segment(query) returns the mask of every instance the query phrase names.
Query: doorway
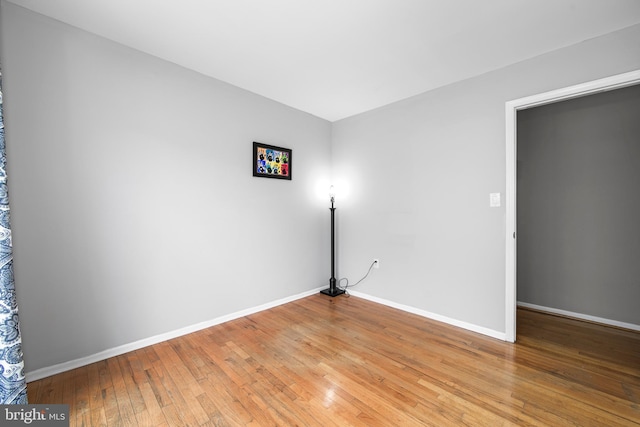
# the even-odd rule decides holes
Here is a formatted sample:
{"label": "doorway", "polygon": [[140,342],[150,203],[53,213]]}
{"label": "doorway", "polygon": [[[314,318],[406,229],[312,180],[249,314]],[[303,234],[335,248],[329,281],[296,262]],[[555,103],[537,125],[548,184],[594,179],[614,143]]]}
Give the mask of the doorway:
{"label": "doorway", "polygon": [[505,237],[506,259],[505,320],[505,339],[510,342],[515,342],[516,338],[517,284],[517,256],[517,233],[516,208],[517,196],[516,192],[517,134],[517,111],[601,92],[622,88],[640,83],[640,70],[639,70],[574,86],[511,101],[506,103],[506,211],[506,230]]}

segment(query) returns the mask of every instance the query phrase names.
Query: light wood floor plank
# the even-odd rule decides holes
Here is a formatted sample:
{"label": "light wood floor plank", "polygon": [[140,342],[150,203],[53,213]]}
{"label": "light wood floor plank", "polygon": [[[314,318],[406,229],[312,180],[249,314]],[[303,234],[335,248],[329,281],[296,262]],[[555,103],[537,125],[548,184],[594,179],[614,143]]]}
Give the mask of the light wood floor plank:
{"label": "light wood floor plank", "polygon": [[640,426],[640,333],[518,309],[518,343],[510,344],[358,298],[316,295],[28,384],[29,403],[69,403],[71,426],[289,426],[456,426],[460,425],[527,426]]}

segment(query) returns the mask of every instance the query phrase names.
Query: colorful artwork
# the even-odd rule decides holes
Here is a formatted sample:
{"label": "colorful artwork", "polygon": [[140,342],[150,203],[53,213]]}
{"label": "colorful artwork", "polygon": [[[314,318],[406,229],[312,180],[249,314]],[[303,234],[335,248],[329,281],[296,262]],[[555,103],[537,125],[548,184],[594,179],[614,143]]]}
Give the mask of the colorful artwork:
{"label": "colorful artwork", "polygon": [[291,180],[291,163],[292,151],[293,150],[255,142],[253,144],[253,176]]}

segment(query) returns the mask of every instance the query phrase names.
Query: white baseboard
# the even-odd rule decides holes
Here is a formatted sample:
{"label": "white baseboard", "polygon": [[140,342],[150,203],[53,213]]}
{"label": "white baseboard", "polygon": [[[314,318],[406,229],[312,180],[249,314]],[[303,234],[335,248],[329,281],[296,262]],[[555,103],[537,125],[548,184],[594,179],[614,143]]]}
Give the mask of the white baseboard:
{"label": "white baseboard", "polygon": [[132,351],[204,329],[281,305],[318,293],[325,286],[295,295],[277,300],[258,306],[250,308],[226,315],[210,320],[140,340],[113,348],[105,350],[95,354],[48,367],[41,368],[30,372],[26,372],[25,376],[27,382],[35,381],[44,378],[64,372],[84,366]]}
{"label": "white baseboard", "polygon": [[454,326],[501,340],[506,341],[506,333],[497,331],[473,324],[454,319],[424,310],[380,298],[356,291],[349,290],[349,293],[355,296],[404,311]]}
{"label": "white baseboard", "polygon": [[606,325],[637,331],[640,331],[640,325],[622,322],[579,313],[553,308],[518,301],[516,305],[526,308],[530,308],[536,310],[565,316],[588,321],[599,323]]}

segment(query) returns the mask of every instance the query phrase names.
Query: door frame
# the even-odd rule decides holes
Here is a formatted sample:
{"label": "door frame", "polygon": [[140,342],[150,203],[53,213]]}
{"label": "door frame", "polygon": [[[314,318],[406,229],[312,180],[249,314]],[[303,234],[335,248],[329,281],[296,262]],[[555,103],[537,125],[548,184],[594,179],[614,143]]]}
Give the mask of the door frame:
{"label": "door frame", "polygon": [[521,110],[597,93],[640,84],[640,70],[633,71],[526,97],[506,102],[505,106],[506,118],[506,231],[505,239],[506,255],[505,322],[505,341],[515,342],[516,335],[517,285],[516,281],[517,273],[517,227],[516,218],[517,214],[516,173],[517,149],[517,112]]}

